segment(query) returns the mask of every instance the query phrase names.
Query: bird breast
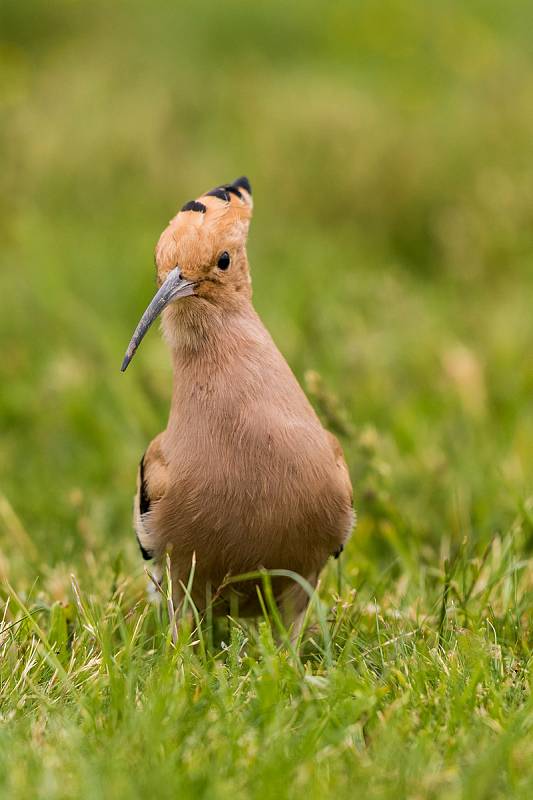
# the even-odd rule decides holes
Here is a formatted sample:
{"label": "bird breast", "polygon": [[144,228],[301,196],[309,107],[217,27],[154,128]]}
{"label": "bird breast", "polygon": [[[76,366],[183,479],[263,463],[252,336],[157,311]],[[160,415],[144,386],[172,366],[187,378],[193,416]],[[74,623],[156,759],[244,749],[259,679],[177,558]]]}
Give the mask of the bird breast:
{"label": "bird breast", "polygon": [[327,434],[283,358],[267,334],[250,338],[238,349],[229,347],[223,354],[211,352],[209,360],[176,354],[174,393],[168,426],[161,443],[168,466],[168,489],[154,511],[153,524],[161,538],[161,545],[186,554],[195,552],[198,560],[210,561],[222,577],[228,572],[241,572],[258,566],[291,568],[304,574],[321,567],[324,561],[344,540],[352,507]]}

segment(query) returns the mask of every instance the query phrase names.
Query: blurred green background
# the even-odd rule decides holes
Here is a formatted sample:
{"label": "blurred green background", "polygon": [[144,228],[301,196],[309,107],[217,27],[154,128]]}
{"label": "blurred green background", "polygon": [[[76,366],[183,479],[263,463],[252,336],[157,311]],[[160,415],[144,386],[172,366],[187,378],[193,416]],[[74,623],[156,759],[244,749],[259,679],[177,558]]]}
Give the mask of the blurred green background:
{"label": "blurred green background", "polygon": [[105,564],[123,552],[131,569],[142,573],[129,523],[136,464],[147,442],[165,425],[170,389],[170,360],[160,337],[152,331],[126,376],[118,368],[132,329],[153,290],[153,249],[161,229],[184,201],[221,182],[248,174],[254,190],[255,212],[249,243],[256,306],[283,352],[328,422],[341,432],[353,476],[360,523],[345,560],[348,575],[375,574],[393,560],[415,568],[468,537],[476,548],[521,516],[531,522],[533,447],[533,268],[533,70],[531,2],[479,0],[441,2],[239,2],[47,2],[3,0],[0,9],[0,345],[0,574],[19,584],[77,568],[92,558]]}

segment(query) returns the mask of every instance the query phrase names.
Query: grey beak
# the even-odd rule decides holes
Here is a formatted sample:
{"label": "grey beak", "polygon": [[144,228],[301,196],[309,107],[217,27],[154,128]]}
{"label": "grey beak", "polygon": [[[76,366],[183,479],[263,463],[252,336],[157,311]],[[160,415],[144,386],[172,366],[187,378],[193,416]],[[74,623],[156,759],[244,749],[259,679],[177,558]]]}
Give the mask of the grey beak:
{"label": "grey beak", "polygon": [[138,347],[151,325],[169,303],[176,299],[190,296],[194,294],[194,283],[183,278],[177,266],[168,275],[164,282],[155,295],[143,314],[134,332],[121,365],[121,372],[125,371],[133,357]]}

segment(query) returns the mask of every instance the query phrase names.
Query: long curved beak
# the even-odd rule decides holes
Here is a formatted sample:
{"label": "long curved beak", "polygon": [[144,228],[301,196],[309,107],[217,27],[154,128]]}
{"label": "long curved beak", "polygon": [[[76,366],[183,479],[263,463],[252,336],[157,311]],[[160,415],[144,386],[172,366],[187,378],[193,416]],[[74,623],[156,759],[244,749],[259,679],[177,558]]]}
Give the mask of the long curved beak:
{"label": "long curved beak", "polygon": [[177,266],[168,275],[164,282],[155,295],[143,314],[134,332],[121,365],[121,372],[125,371],[149,328],[165,307],[172,301],[176,299],[190,296],[194,294],[194,283],[183,278]]}

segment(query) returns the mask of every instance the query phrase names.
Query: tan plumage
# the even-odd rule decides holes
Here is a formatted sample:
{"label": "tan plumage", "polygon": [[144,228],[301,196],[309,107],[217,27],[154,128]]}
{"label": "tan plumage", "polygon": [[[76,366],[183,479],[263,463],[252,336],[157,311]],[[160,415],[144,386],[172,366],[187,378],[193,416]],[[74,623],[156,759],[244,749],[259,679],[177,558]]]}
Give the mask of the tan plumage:
{"label": "tan plumage", "polygon": [[[252,206],[250,183],[244,177],[188,203],[161,235],[156,250],[157,281],[161,288],[135,335],[123,365],[124,370],[146,330],[163,305],[163,331],[172,353],[174,375],[171,407],[167,428],[151,442],[141,462],[135,506],[135,526],[143,554],[159,564],[169,552],[176,603],[181,599],[180,582],[187,583],[194,552],[196,560],[193,600],[200,610],[230,575],[237,575],[260,568],[283,568],[297,572],[314,585],[328,556],[339,553],[353,526],[351,482],[339,442],[322,425],[290,369],[252,306],[250,275],[245,247]],[[274,592],[289,621],[304,610],[308,600],[306,593],[289,579],[275,579]],[[252,581],[226,587],[219,594],[218,611],[227,611],[231,592],[237,592],[240,614],[258,613],[257,590]]]}

